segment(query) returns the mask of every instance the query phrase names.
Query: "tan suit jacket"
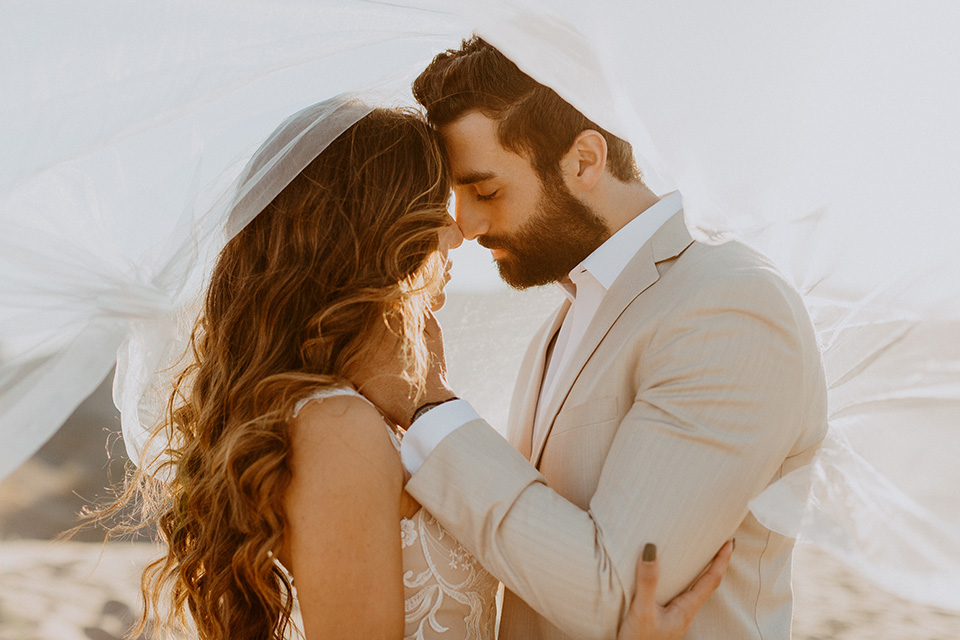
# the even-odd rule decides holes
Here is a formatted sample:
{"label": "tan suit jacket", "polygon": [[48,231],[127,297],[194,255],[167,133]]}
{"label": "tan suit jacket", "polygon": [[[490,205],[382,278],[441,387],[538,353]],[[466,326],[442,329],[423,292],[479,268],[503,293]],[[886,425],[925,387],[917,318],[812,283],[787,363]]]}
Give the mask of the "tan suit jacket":
{"label": "tan suit jacket", "polygon": [[548,405],[548,429],[533,443],[531,435],[548,348],[569,306],[566,302],[536,336],[521,367],[509,423],[510,444],[483,421],[472,421],[445,437],[413,477],[406,488],[505,585],[500,640],[613,638],[633,594],[635,562],[645,542],[657,543],[663,569],[657,598],[663,602],[687,587],[727,538],[736,537],[737,547],[723,583],[695,619],[687,639],[789,639],[792,602],[790,576],[793,541],[765,529],[748,512],[748,502],[772,482],[809,461],[826,432],[826,390],[819,350],[809,317],[798,294],[763,257],[739,242],[714,247],[691,241],[680,212],[664,224],[638,252],[607,293]]}

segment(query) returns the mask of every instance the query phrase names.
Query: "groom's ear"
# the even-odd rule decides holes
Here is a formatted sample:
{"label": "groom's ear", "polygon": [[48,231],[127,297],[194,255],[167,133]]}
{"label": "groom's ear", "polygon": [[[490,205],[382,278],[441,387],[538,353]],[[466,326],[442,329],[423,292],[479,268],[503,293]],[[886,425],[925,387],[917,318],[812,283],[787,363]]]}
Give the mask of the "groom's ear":
{"label": "groom's ear", "polygon": [[607,157],[607,146],[606,141],[600,133],[594,130],[587,129],[578,134],[570,148],[561,161],[561,165],[566,183],[573,193],[589,191],[600,178],[604,170]]}

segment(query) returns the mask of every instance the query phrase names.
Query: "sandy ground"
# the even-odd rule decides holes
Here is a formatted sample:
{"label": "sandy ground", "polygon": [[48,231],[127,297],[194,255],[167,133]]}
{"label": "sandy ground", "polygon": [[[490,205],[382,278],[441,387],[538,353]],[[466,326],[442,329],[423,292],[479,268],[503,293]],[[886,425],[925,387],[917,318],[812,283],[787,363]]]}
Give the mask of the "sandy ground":
{"label": "sandy ground", "polygon": [[142,568],[155,552],[153,545],[113,543],[106,548],[96,543],[53,543],[42,541],[8,541],[0,544],[0,640],[119,640],[139,616],[138,583]]}
{"label": "sandy ground", "polygon": [[[121,476],[124,449],[112,434],[120,425],[109,397],[109,380],[105,382],[43,449],[0,485],[0,640],[118,640],[138,615],[139,571],[158,551],[148,543],[117,542],[102,546],[102,531],[88,530],[69,543],[49,541],[72,524],[75,512],[105,492],[102,487]],[[803,640],[960,640],[960,612],[947,612],[903,600],[887,594],[821,551],[806,547],[798,549],[794,564],[795,609],[793,638]],[[557,293],[549,290],[521,297],[511,294],[452,296],[440,319],[444,322],[451,381],[496,427],[505,424],[509,391],[526,341],[554,305]]]}
{"label": "sandy ground", "polygon": [[[0,640],[119,640],[139,612],[138,589],[139,572],[144,564],[156,554],[156,548],[146,543],[113,543],[104,548],[98,543],[52,543],[44,541],[8,541],[0,544]],[[960,613],[951,613],[900,600],[881,591],[831,558],[813,549],[801,548],[795,556],[795,588],[796,598],[793,638],[797,640],[955,640],[960,637]]]}

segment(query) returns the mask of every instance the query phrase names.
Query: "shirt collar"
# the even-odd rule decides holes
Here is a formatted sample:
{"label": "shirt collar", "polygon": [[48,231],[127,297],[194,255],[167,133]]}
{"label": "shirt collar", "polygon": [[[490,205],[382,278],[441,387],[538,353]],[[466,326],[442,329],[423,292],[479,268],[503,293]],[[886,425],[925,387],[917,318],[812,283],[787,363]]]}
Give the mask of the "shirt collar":
{"label": "shirt collar", "polygon": [[569,275],[570,281],[557,283],[571,302],[575,297],[574,283],[580,284],[588,274],[606,291],[610,288],[636,253],[638,249],[650,239],[664,223],[681,209],[682,205],[680,192],[674,191],[661,199],[622,227],[572,270]]}

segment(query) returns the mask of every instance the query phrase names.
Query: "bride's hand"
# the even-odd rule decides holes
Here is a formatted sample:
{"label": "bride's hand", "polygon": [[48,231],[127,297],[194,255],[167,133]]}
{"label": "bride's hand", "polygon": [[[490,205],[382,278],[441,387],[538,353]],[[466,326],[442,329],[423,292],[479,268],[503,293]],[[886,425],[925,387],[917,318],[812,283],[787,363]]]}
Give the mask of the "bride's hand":
{"label": "bride's hand", "polygon": [[[620,629],[616,640],[681,640],[689,628],[695,615],[719,585],[728,565],[734,546],[733,541],[728,541],[718,552],[704,573],[694,581],[688,589],[674,598],[665,606],[657,605],[655,595],[659,573],[659,566],[654,545],[647,545],[637,564],[636,573],[636,591],[627,616]],[[644,556],[652,556],[652,560],[644,561]]]}

